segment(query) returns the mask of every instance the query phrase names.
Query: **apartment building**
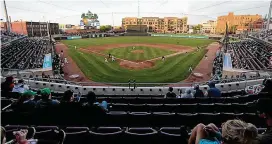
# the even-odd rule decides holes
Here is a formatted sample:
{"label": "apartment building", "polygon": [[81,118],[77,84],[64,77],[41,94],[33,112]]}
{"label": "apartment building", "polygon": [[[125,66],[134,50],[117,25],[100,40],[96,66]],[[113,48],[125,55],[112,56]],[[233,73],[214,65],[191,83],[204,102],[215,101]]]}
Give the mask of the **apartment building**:
{"label": "apartment building", "polygon": [[59,24],[57,23],[49,23],[49,28],[47,28],[47,23],[45,22],[38,22],[20,21],[16,21],[11,23],[11,28],[12,32],[13,32],[30,36],[30,37],[37,36],[46,36],[48,35],[48,31],[49,29],[49,34],[53,35],[55,34],[59,34]]}
{"label": "apartment building", "polygon": [[127,25],[145,25],[148,27],[148,31],[150,32],[167,33],[187,33],[188,29],[187,28],[187,17],[180,18],[176,17],[166,17],[162,18],[156,17],[144,17],[140,18],[134,17],[126,17],[122,19],[122,26],[125,30],[127,27]]}
{"label": "apartment building", "polygon": [[202,33],[215,34],[216,30],[216,26],[217,22],[213,20],[208,20],[210,21],[204,22],[200,25],[202,25],[200,32],[201,31]]}
{"label": "apartment building", "polygon": [[260,21],[262,18],[262,16],[257,14],[255,15],[234,15],[233,11],[227,14],[229,15],[221,16],[220,15],[217,19],[216,33],[225,33],[226,27],[226,23],[227,23],[229,28],[227,29],[232,32],[239,33],[243,31],[250,31],[255,29],[259,29],[259,28],[261,25],[256,21]]}

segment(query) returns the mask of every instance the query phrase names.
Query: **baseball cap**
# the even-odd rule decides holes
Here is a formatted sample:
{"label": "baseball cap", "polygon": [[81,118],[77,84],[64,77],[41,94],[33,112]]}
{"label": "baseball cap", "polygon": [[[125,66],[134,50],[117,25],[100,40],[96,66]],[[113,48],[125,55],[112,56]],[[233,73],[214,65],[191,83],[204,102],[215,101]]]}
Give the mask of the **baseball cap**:
{"label": "baseball cap", "polygon": [[29,90],[28,90],[24,92],[23,95],[24,96],[32,96],[38,94],[36,92]]}
{"label": "baseball cap", "polygon": [[49,88],[44,88],[40,90],[41,95],[50,95],[51,91]]}

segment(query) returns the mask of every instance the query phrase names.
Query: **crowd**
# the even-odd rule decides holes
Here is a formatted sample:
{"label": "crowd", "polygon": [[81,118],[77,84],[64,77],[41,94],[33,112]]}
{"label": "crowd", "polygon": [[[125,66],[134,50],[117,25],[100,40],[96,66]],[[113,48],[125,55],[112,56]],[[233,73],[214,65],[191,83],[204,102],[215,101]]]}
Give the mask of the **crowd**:
{"label": "crowd", "polygon": [[263,30],[258,33],[255,34],[255,36],[261,39],[265,40],[269,40],[271,38],[272,34],[272,29],[268,29],[270,30]]}
{"label": "crowd", "polygon": [[261,44],[249,39],[238,42],[233,42],[228,45],[228,49],[227,52],[231,54],[232,60],[232,64],[234,68],[242,69],[257,70],[263,70],[272,68],[272,61],[271,63],[272,53],[271,55],[272,50],[267,46]]}
{"label": "crowd", "polygon": [[8,46],[2,47],[1,52],[1,68],[20,69],[29,69],[42,68],[43,64],[44,56],[46,54],[51,53],[51,49],[48,45],[49,41],[41,38],[24,38],[12,43]]}
{"label": "crowd", "polygon": [[208,87],[209,85],[209,90],[206,92],[204,93],[201,89],[200,91],[199,85],[194,86],[194,88],[193,89],[189,88],[186,89],[184,94],[180,88],[179,93],[177,96],[173,91],[173,88],[171,87],[169,87],[168,92],[165,96],[165,98],[187,98],[204,97],[220,97],[221,95],[221,91],[217,88],[215,87],[215,83],[213,82],[209,82]]}
{"label": "crowd", "polygon": [[1,30],[1,43],[4,43],[9,42],[18,38],[22,37],[23,35],[11,32],[6,32],[8,31]]}
{"label": "crowd", "polygon": [[222,78],[223,66],[223,53],[219,51],[216,53],[216,56],[213,62],[213,67],[212,72],[213,78],[211,79],[216,81],[221,79]]}

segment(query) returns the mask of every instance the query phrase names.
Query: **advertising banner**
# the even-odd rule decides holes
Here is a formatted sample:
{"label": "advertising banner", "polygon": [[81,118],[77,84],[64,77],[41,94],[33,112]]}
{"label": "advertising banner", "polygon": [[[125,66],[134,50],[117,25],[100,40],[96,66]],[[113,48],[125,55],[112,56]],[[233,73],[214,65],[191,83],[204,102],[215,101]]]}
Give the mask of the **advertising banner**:
{"label": "advertising banner", "polygon": [[44,56],[43,69],[50,69],[51,68],[52,70],[52,60],[51,53],[49,53]]}

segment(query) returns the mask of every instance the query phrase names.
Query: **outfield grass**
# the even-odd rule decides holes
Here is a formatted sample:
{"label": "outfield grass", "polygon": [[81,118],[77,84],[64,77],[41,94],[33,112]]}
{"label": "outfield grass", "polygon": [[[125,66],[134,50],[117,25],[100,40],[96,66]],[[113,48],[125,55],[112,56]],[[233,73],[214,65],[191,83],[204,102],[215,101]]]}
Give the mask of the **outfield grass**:
{"label": "outfield grass", "polygon": [[[135,61],[139,61],[152,59],[155,58],[160,57],[174,53],[175,53],[174,51],[157,48],[154,48],[142,46],[136,46],[135,49],[133,49],[133,46],[129,46],[131,47],[119,48],[115,48],[104,51],[102,52],[105,53],[107,56],[110,52],[110,54],[118,58]],[[144,50],[143,51],[143,53],[133,53],[134,50]]]}
{"label": "outfield grass", "polygon": [[144,37],[135,37],[129,36],[127,37],[114,37],[96,38],[82,39],[70,40],[66,40],[62,41],[64,44],[69,45],[76,46],[82,48],[84,48],[96,45],[113,44],[121,44],[140,43],[150,43],[155,44],[159,43],[166,44],[171,44],[189,46],[193,47],[207,45],[215,40],[203,39],[199,39],[185,38],[181,38],[161,37],[152,37],[148,36]]}

